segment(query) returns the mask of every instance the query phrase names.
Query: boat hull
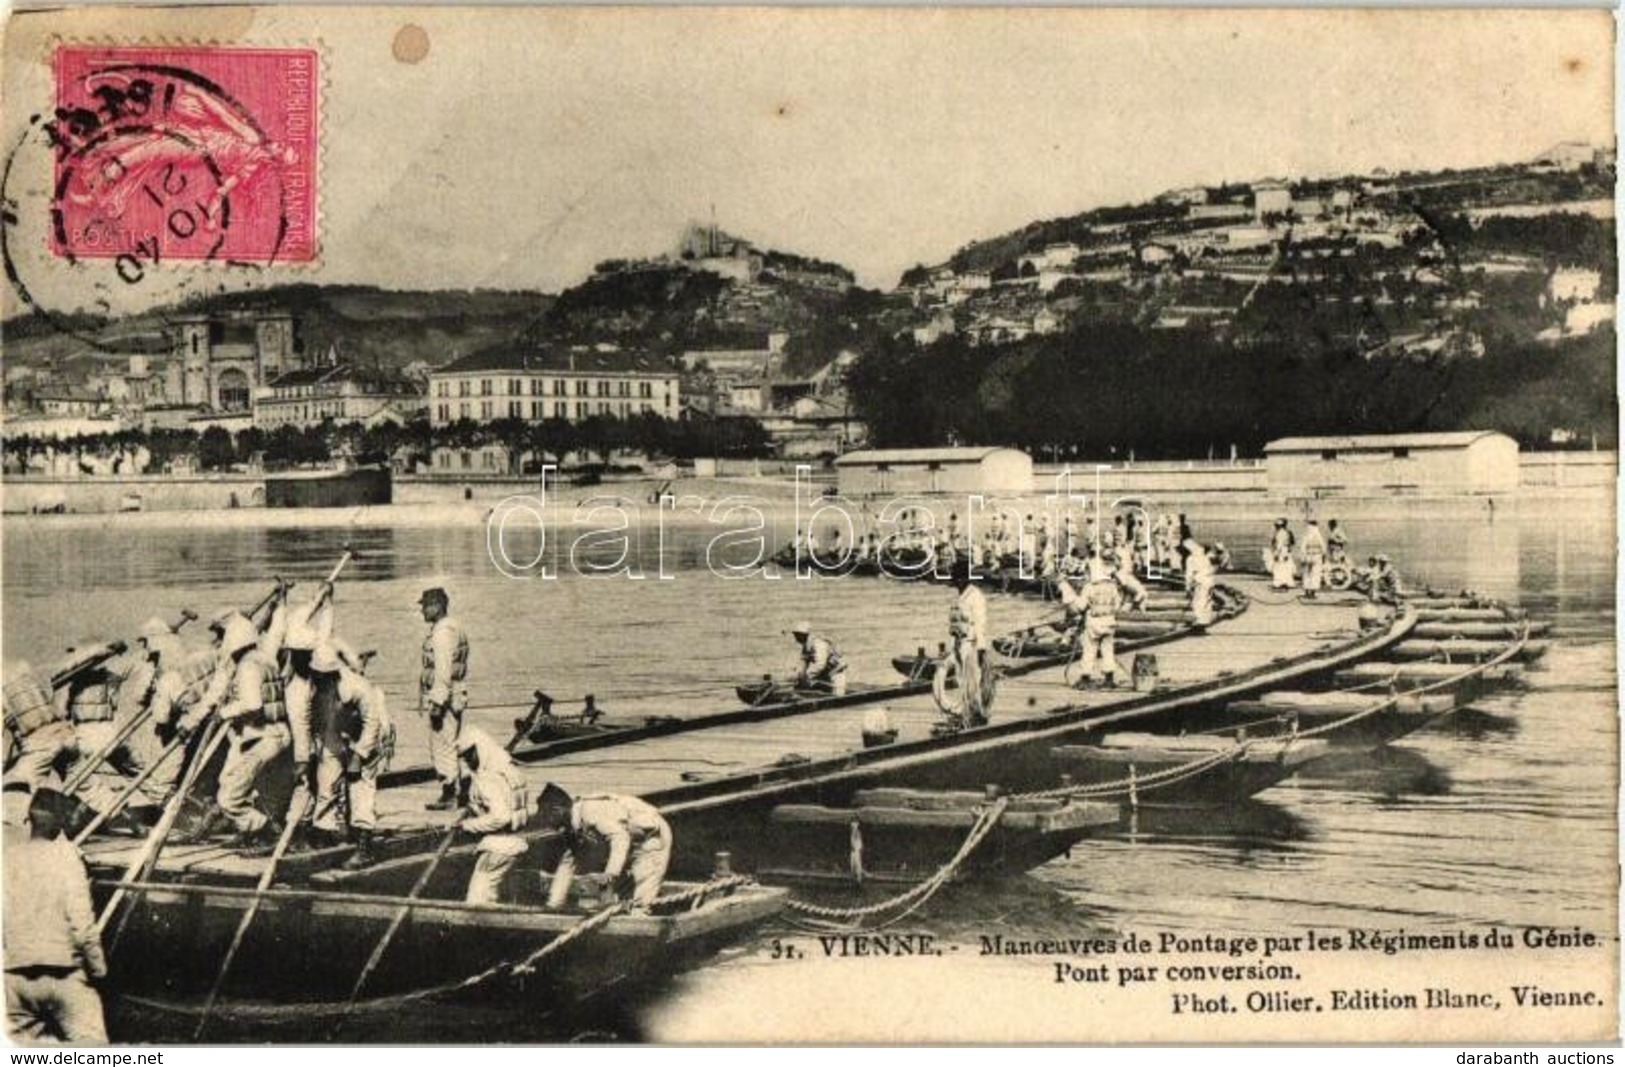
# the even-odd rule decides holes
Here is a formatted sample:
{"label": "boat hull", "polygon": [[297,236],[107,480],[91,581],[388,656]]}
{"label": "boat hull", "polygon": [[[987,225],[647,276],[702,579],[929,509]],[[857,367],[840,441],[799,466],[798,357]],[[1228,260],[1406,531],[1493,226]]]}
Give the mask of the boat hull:
{"label": "boat hull", "polygon": [[[772,882],[816,885],[913,884],[932,874],[959,850],[991,799],[984,794],[960,791],[929,792],[901,789],[859,791],[849,807],[795,804],[776,806],[770,815],[773,828],[768,851],[757,858],[760,876]],[[955,877],[990,873],[1018,874],[1063,854],[1088,835],[1117,827],[1122,819],[1119,805],[1057,800],[1012,801],[976,849],[975,862],[954,872]]]}
{"label": "boat hull", "polygon": [[[520,976],[503,972],[503,966],[524,960],[578,923],[587,913],[546,913],[535,907],[471,908],[454,901],[419,901],[403,920],[345,1025],[346,1033],[409,1041],[378,1025],[446,1004],[523,1007],[527,1017],[570,1009],[614,990],[657,982],[753,932],[783,908],[785,893],[753,885],[681,914],[619,917],[547,958],[534,973]],[[205,1034],[214,1041],[242,1033],[262,1041],[276,1033],[321,1040],[344,1015],[353,984],[398,912],[397,903],[357,894],[285,891],[264,899],[248,929]],[[191,1038],[200,1018],[200,1009],[251,898],[251,890],[189,887],[144,891],[119,942],[110,992],[115,1011],[138,1017],[143,1039]],[[501,972],[463,989],[458,985],[495,967]],[[540,900],[541,885],[534,875],[525,895]],[[449,1037],[442,1025],[433,1036]]]}
{"label": "boat hull", "polygon": [[[1329,755],[1333,746],[1325,740],[1260,740],[1243,745],[1232,739],[1212,736],[1176,737],[1142,734],[1109,735],[1096,745],[1058,746],[1053,752],[1058,768],[1081,786],[1136,782],[1130,803],[1136,807],[1230,803],[1251,797],[1295,775],[1301,766]],[[1204,759],[1223,760],[1216,765],[1184,778],[1177,771]],[[1168,773],[1169,781],[1159,782],[1154,776]]]}

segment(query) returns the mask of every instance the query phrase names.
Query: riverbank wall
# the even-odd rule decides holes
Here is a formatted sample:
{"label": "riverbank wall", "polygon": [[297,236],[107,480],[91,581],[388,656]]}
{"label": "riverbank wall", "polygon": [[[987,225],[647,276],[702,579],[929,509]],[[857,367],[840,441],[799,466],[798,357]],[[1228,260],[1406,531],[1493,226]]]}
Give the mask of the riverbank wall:
{"label": "riverbank wall", "polygon": [[[1158,509],[1252,510],[1269,505],[1291,512],[1337,510],[1352,513],[1393,508],[1400,500],[1489,509],[1510,509],[1552,499],[1615,493],[1618,453],[1600,452],[1533,452],[1520,455],[1520,491],[1496,497],[1408,489],[1402,493],[1312,497],[1272,497],[1264,460],[1131,462],[1097,468],[1093,463],[1035,466],[1032,500],[1060,492],[1092,497],[1097,489],[1107,502],[1133,496]],[[206,475],[84,476],[75,478],[12,476],[0,481],[0,509],[9,514],[52,512],[98,514],[263,508],[265,499],[265,478],[253,474]],[[677,495],[696,495],[712,500],[731,495],[793,501],[796,483],[793,470],[776,468],[759,476],[688,478],[624,477],[581,486],[566,480],[548,486],[551,498],[573,502],[596,496],[620,496],[651,507],[660,488]],[[477,505],[490,506],[510,496],[539,494],[539,478],[396,476],[393,502],[406,507]],[[820,489],[834,482],[829,472],[813,468],[809,481]]]}

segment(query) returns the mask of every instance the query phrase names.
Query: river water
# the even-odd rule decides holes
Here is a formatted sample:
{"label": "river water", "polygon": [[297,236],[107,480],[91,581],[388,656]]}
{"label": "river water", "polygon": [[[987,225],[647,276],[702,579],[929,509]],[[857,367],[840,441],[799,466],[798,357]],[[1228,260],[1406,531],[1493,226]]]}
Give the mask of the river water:
{"label": "river water", "polygon": [[[1016,880],[952,888],[903,927],[967,945],[992,929],[1032,937],[1061,926],[1070,932],[1109,931],[1131,924],[1168,931],[1262,931],[1354,927],[1448,929],[1467,924],[1578,926],[1613,937],[1617,930],[1616,542],[1611,499],[1534,515],[1415,516],[1348,524],[1356,554],[1384,551],[1438,589],[1470,588],[1519,602],[1554,626],[1553,648],[1525,687],[1502,692],[1370,759],[1341,760],[1296,777],[1232,811],[1144,820]],[[790,663],[789,624],[804,616],[837,638],[861,679],[888,679],[890,655],[939,641],[950,594],[941,589],[872,580],[723,580],[705,568],[705,545],[715,531],[683,526],[643,538],[629,556],[645,577],[578,577],[562,556],[556,580],[515,580],[497,573],[482,524],[270,527],[191,516],[144,516],[139,523],[71,516],[4,521],[4,655],[43,663],[78,638],[130,634],[147,615],[253,603],[274,574],[311,581],[330,567],[347,541],[360,550],[339,584],[340,630],[355,646],[380,650],[372,672],[399,707],[410,703],[423,627],[414,602],[425,584],[444,584],[473,639],[473,714],[497,730],[538,685],[570,703],[590,692],[610,712],[708,711],[729,705],[733,683]],[[634,1010],[610,1037],[683,1041],[855,1035],[793,1016],[734,1010],[743,1003],[804,1004],[839,1012],[848,997],[873,996],[851,969],[783,968],[766,939],[723,955]],[[1228,542],[1242,559],[1254,558],[1269,524],[1259,520],[1206,523],[1199,532]],[[1009,964],[966,954],[948,964],[965,990],[998,988]],[[995,628],[1038,618],[1040,605],[994,598]],[[583,546],[582,559],[613,562],[617,548]],[[961,1026],[923,1032],[965,1038],[965,1011],[953,1011]],[[535,540],[510,537],[509,556],[522,559]],[[415,762],[422,748],[408,735],[401,759]]]}

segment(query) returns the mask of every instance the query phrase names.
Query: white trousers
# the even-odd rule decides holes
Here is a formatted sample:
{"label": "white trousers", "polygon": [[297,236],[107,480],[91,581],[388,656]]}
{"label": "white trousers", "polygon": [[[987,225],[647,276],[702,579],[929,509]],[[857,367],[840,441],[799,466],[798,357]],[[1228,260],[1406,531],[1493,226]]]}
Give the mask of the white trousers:
{"label": "white trousers", "polygon": [[458,756],[456,744],[460,731],[462,713],[449,709],[441,718],[439,728],[435,729],[433,716],[426,714],[426,725],[429,731],[428,744],[431,763],[438,779],[443,786],[456,784],[460,776]]}
{"label": "white trousers", "polygon": [[350,827],[359,830],[374,830],[377,824],[376,809],[377,779],[386,762],[379,757],[368,764],[352,759],[359,775],[345,783],[343,754],[322,748],[318,752],[316,767],[316,798],[312,825],[317,829],[334,832],[342,832],[342,800],[346,787],[348,791]]}
{"label": "white trousers", "polygon": [[246,736],[233,732],[219,777],[218,802],[220,808],[239,832],[256,832],[269,822],[267,815],[256,806],[256,783],[262,772],[286,754],[291,746],[291,735],[286,724],[278,723]]}
{"label": "white trousers", "polygon": [[38,729],[28,736],[12,753],[4,772],[5,782],[24,782],[33,790],[59,781],[55,765],[62,754],[73,750],[76,744],[74,728],[66,722],[58,722]]}
{"label": "white trousers", "polygon": [[1289,556],[1285,558],[1274,558],[1271,564],[1272,588],[1292,588],[1296,582],[1296,570],[1294,562]]}
{"label": "white trousers", "polygon": [[1210,575],[1199,575],[1192,580],[1190,609],[1197,625],[1204,626],[1210,625],[1214,621],[1213,589],[1214,581]]}
{"label": "white trousers", "polygon": [[501,889],[508,873],[528,847],[523,839],[513,835],[501,834],[489,834],[479,844],[479,854],[466,892],[465,903],[483,905],[501,903]]}
{"label": "white trousers", "polygon": [[1084,625],[1081,671],[1092,680],[1099,680],[1102,668],[1107,679],[1115,679],[1118,665],[1114,655],[1115,627],[1115,618],[1088,617]]}
{"label": "white trousers", "polygon": [[664,835],[650,836],[634,846],[626,869],[634,884],[632,903],[634,907],[647,908],[657,899],[671,856],[669,842]]}

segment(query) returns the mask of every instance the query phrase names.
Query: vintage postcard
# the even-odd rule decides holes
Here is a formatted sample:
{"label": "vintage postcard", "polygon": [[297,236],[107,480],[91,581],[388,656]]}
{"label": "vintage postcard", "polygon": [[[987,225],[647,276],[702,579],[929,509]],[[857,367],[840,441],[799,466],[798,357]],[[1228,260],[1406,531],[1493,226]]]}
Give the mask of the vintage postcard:
{"label": "vintage postcard", "polygon": [[1619,1039],[1615,22],[1608,11],[286,7],[23,10],[4,33],[3,308],[4,959],[9,1041],[35,1043],[1596,1043]]}

